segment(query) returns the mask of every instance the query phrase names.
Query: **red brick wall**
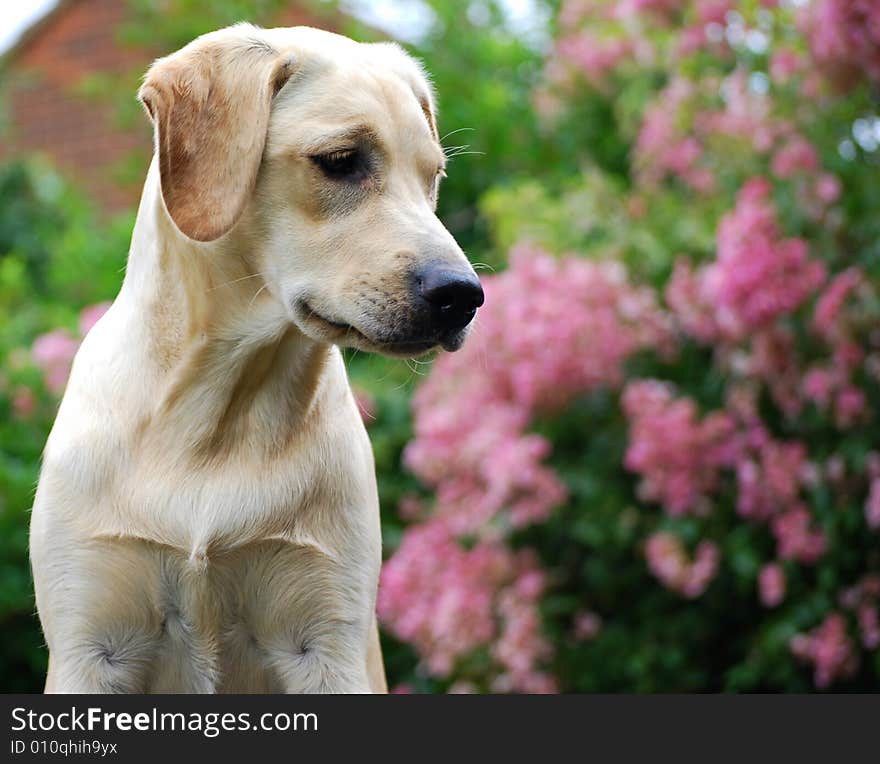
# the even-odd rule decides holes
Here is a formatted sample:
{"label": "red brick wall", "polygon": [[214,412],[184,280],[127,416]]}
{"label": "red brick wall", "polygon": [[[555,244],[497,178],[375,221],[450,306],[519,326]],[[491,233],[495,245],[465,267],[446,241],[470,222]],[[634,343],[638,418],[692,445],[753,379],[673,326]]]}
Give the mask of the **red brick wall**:
{"label": "red brick wall", "polygon": [[151,136],[146,119],[127,129],[119,128],[113,107],[77,92],[77,85],[89,74],[113,72],[126,73],[136,67],[145,68],[154,56],[150,52],[123,47],[115,40],[120,26],[125,20],[127,5],[119,0],[88,0],[65,3],[14,53],[6,72],[9,134],[4,154],[37,152],[47,156],[72,180],[94,196],[104,209],[115,210],[129,206],[138,199],[139,190],[134,183],[125,188],[114,176],[114,167],[134,150],[145,170],[151,153]]}
{"label": "red brick wall", "polygon": [[[129,207],[137,202],[152,149],[151,131],[145,115],[128,127],[119,126],[117,110],[111,105],[83,95],[76,87],[90,74],[128,75],[132,70],[142,73],[156,56],[168,52],[137,49],[119,43],[118,35],[128,13],[126,0],[62,0],[62,5],[41,24],[11,55],[3,74],[8,130],[0,145],[0,160],[18,154],[37,152],[46,156],[70,179],[94,197],[104,210],[113,211]],[[140,170],[134,174],[137,179],[124,183],[119,179],[119,164],[133,157]],[[305,14],[293,6],[282,14],[283,24],[309,23]],[[133,82],[130,97],[134,100],[137,83]]]}

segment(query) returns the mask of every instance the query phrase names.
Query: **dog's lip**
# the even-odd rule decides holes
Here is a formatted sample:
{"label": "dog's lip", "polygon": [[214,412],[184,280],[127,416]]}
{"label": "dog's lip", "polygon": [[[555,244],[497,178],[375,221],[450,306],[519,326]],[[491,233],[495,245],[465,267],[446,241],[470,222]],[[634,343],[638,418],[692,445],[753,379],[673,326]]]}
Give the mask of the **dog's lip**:
{"label": "dog's lip", "polygon": [[316,310],[305,300],[298,301],[299,312],[305,322],[309,322],[316,323],[324,329],[329,329],[338,336],[338,339],[346,338],[350,339],[354,338],[363,340],[372,343],[372,341],[355,327],[350,324],[336,321],[328,318]]}
{"label": "dog's lip", "polygon": [[298,304],[300,308],[299,312],[305,322],[310,322],[318,324],[327,333],[328,328],[333,334],[333,339],[349,341],[355,340],[365,345],[365,349],[396,355],[409,357],[427,352],[441,344],[438,339],[426,340],[391,342],[383,342],[372,339],[353,325],[346,323],[332,320],[317,311],[305,300],[300,300]]}

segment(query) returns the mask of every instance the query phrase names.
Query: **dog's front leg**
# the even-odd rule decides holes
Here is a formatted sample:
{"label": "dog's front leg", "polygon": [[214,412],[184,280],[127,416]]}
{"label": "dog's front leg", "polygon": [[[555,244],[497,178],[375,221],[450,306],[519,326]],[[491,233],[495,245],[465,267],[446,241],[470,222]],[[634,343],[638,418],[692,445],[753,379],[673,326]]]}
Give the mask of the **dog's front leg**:
{"label": "dog's front leg", "polygon": [[313,627],[273,639],[267,651],[283,692],[297,694],[368,694],[372,692],[367,670],[365,635],[367,630],[363,624],[355,621],[333,619],[322,623],[317,629]]}

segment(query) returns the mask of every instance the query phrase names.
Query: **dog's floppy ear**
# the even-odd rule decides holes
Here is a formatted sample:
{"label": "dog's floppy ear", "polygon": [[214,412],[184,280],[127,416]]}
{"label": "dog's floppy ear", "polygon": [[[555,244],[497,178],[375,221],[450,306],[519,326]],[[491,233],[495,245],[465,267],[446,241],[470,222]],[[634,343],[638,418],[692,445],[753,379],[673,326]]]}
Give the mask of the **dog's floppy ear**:
{"label": "dog's floppy ear", "polygon": [[138,94],[154,124],[163,199],[168,213],[180,231],[189,238],[202,242],[213,241],[229,231],[238,220],[254,187],[265,143],[272,99],[294,71],[292,55],[283,55],[261,40],[225,30],[199,38],[174,54],[158,60],[152,65]]}

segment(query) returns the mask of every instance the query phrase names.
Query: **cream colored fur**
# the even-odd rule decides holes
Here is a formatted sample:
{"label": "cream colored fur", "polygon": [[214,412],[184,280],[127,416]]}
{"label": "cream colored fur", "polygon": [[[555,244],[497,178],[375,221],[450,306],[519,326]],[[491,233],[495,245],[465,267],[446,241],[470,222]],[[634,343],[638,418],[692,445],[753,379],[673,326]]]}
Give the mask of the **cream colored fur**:
{"label": "cream colored fur", "polygon": [[[443,159],[434,124],[432,96],[419,67],[394,45],[367,45],[309,28],[263,30],[240,24],[202,37],[151,67],[140,94],[156,127],[156,155],[146,178],[123,285],[114,304],[83,341],[45,451],[31,526],[31,553],[38,608],[51,656],[47,692],[365,692],[386,690],[374,612],[381,551],[377,492],[371,448],[351,393],[338,344],[406,356],[408,344],[396,340],[407,320],[407,269],[427,258],[469,269],[463,254],[432,211]],[[310,158],[354,128],[367,128],[383,154],[380,188],[372,179],[347,197],[327,182]]]}

